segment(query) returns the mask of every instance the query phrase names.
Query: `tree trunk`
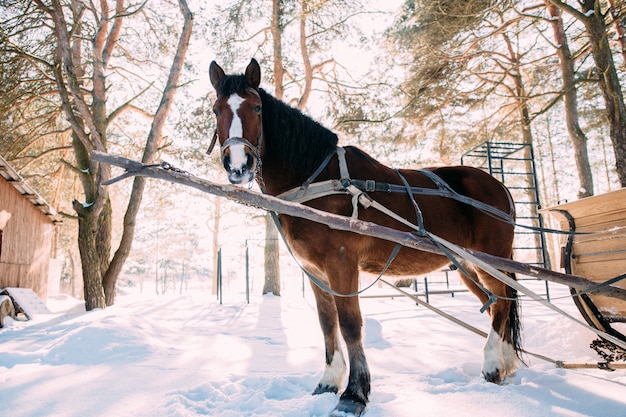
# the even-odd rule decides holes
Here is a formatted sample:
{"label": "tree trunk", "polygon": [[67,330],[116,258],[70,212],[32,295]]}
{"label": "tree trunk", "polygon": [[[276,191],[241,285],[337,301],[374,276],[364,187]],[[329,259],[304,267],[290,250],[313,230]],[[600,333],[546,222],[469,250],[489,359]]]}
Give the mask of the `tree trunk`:
{"label": "tree trunk", "polygon": [[552,27],[557,47],[556,52],[559,59],[563,83],[564,92],[564,104],[567,130],[574,149],[575,160],[580,184],[580,188],[578,192],[578,198],[588,197],[594,195],[592,172],[588,157],[587,138],[580,126],[578,113],[577,90],[575,86],[575,72],[567,39],[564,29],[561,14],[559,9],[553,5],[547,4],[549,14],[551,18],[550,23]]}
{"label": "tree trunk", "polygon": [[[185,0],[179,0],[180,11],[184,21],[175,55],[172,62],[166,85],[164,89],[150,129],[143,153],[142,162],[147,164],[153,162],[158,148],[162,143],[162,130],[173,101],[188,47],[192,31],[193,16]],[[145,186],[145,179],[139,181],[135,178],[124,219],[124,226],[121,241],[103,277],[103,282],[107,305],[114,305],[116,283],[123,266],[130,252],[135,233],[136,219],[141,203]]]}
{"label": "tree trunk", "polygon": [[278,231],[273,222],[272,215],[268,212],[265,216],[266,230],[266,238],[264,254],[265,268],[265,277],[263,291],[263,295],[271,293],[280,297],[280,279]]}
{"label": "tree trunk", "polygon": [[297,103],[297,108],[303,110],[307,104],[309,98],[312,90],[313,75],[309,51],[308,52],[306,25],[310,13],[308,0],[302,0],[301,3],[302,8],[299,19],[300,38],[300,46],[301,54],[304,66],[304,85],[299,99]]}
{"label": "tree trunk", "polygon": [[[610,136],[614,149],[616,164],[616,169],[621,186],[626,188],[626,109],[619,79],[614,63],[608,40],[608,35],[604,21],[598,9],[583,21],[588,33],[594,59],[600,79],[600,85],[606,106],[606,110],[610,128]],[[591,12],[596,2],[585,0],[583,7],[583,12]]]}
{"label": "tree trunk", "polygon": [[[146,179],[135,179],[124,219],[124,226],[119,247],[111,259],[111,238],[112,226],[110,200],[102,182],[108,179],[108,169],[91,162],[88,154],[91,149],[106,150],[108,124],[110,116],[107,112],[107,88],[105,74],[111,54],[117,43],[124,15],[124,1],[117,1],[115,15],[109,19],[107,8],[102,9],[103,16],[92,41],[92,60],[86,61],[80,56],[82,37],[77,35],[73,40],[68,32],[61,4],[56,0],[48,11],[55,22],[55,33],[57,37],[59,66],[54,69],[64,108],[73,130],[73,145],[85,196],[85,205],[75,202],[74,206],[80,220],[79,234],[85,291],[86,310],[112,305],[115,301],[117,280],[130,251],[134,237],[136,217],[140,207]],[[192,15],[185,0],[178,0],[184,21],[177,49],[170,68],[170,72],[145,145],[142,161],[147,164],[153,161],[162,136],[162,129],[171,106],[191,35]],[[82,74],[90,72],[84,69],[90,65],[92,69],[92,86],[90,99],[83,98]],[[42,2],[38,2],[42,8],[46,7]],[[109,22],[113,22],[113,27],[109,28]],[[78,7],[74,1],[71,6]]]}
{"label": "tree trunk", "polygon": [[102,269],[101,271],[102,258],[101,253],[102,243],[99,239],[99,230],[102,230],[102,222],[107,220],[93,212],[90,207],[86,208],[80,203],[75,200],[74,205],[79,217],[78,243],[81,261],[83,280],[83,288],[85,303],[85,307],[87,311],[97,308],[106,308],[104,289],[102,285]]}
{"label": "tree trunk", "polygon": [[[264,281],[263,294],[272,293],[275,295],[280,295],[280,273],[279,262],[280,256],[279,252],[277,231],[268,212],[265,217],[266,233],[266,241],[264,249],[264,273],[265,277]],[[275,97],[281,101],[284,97],[284,87],[283,83],[285,74],[282,52],[282,36],[284,28],[282,21],[284,11],[281,0],[272,0],[272,18],[271,27],[273,48]]]}
{"label": "tree trunk", "polygon": [[605,102],[607,119],[609,123],[609,134],[613,147],[616,164],[616,171],[621,187],[626,187],[626,109],[619,79],[614,63],[608,39],[607,29],[601,9],[601,3],[596,0],[589,0],[579,1],[581,11],[561,1],[549,0],[551,4],[572,15],[585,26],[598,76],[600,88]]}
{"label": "tree trunk", "polygon": [[619,7],[614,0],[609,0],[611,14],[614,20],[613,21],[614,28],[617,36],[617,41],[619,45],[619,49],[623,60],[626,65],[626,39],[623,27],[624,19],[620,14],[618,8]]}
{"label": "tree trunk", "polygon": [[274,94],[277,99],[282,100],[284,96],[284,88],[283,83],[284,75],[284,71],[282,55],[282,38],[283,26],[281,23],[281,18],[283,17],[282,0],[272,0],[272,21],[271,26],[273,49],[274,71],[274,80],[275,90]]}
{"label": "tree trunk", "polygon": [[[505,31],[502,36],[507,46],[510,62],[515,70],[509,72],[509,76],[513,78],[514,84],[514,99],[516,100],[519,113],[519,118],[521,126],[523,143],[528,144],[532,146],[533,142],[530,113],[528,101],[521,72],[516,69],[520,67],[519,55],[515,52],[512,42]],[[539,205],[537,200],[538,196],[535,191],[539,185],[535,183],[535,178],[530,175],[525,175],[525,187],[529,202],[538,204],[528,204],[529,213],[523,213],[532,220],[532,226],[536,227],[540,227],[538,209]],[[527,173],[531,173],[534,169],[530,147],[526,147],[524,150],[525,168]],[[541,235],[538,233],[533,234],[535,248],[542,248]],[[537,253],[537,259],[543,259],[549,265],[551,260],[544,258],[545,252],[541,253]]]}

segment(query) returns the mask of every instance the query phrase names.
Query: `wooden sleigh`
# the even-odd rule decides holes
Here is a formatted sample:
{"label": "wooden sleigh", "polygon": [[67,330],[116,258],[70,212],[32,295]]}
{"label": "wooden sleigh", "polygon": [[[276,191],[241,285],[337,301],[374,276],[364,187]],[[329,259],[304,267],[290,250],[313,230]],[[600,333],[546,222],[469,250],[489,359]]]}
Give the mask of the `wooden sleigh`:
{"label": "wooden sleigh", "polygon": [[[560,230],[574,233],[562,235],[559,245],[561,250],[561,266],[567,274],[582,276],[599,284],[612,280],[616,281],[612,284],[626,290],[626,188],[543,209],[541,213],[549,213],[558,221]],[[577,295],[578,291],[572,288],[573,299],[581,314],[590,326],[626,341],[623,331],[626,327],[626,301],[597,294],[583,294]],[[616,322],[625,324],[616,326]]]}

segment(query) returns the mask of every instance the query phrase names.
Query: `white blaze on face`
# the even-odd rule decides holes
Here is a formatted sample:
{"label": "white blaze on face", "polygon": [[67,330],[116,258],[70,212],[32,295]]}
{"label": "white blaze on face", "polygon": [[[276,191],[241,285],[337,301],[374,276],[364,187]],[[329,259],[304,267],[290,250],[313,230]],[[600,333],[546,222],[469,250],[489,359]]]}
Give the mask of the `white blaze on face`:
{"label": "white blaze on face", "polygon": [[[229,138],[236,137],[243,138],[243,131],[242,122],[238,114],[238,110],[241,104],[245,100],[237,94],[232,94],[227,101],[231,109],[233,116],[229,132]],[[244,145],[236,143],[236,144],[230,146],[230,165],[235,169],[241,169],[246,163],[247,157],[244,151]]]}

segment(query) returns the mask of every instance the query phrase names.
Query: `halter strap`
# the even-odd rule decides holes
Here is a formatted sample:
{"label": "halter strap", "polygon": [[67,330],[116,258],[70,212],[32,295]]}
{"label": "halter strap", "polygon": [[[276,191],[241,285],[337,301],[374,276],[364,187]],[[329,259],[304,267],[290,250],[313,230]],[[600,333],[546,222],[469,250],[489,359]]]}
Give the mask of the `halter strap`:
{"label": "halter strap", "polygon": [[208,148],[206,152],[207,155],[210,155],[212,152],[214,148],[218,138],[218,134],[217,127],[214,131],[214,133],[212,139]]}
{"label": "halter strap", "polygon": [[[255,158],[260,159],[260,153],[259,149],[260,145],[255,146],[250,142],[244,138],[238,137],[231,137],[224,142],[224,143],[220,148],[221,154],[229,147],[236,144],[241,144],[251,149],[254,154]],[[259,139],[261,136],[259,134]]]}

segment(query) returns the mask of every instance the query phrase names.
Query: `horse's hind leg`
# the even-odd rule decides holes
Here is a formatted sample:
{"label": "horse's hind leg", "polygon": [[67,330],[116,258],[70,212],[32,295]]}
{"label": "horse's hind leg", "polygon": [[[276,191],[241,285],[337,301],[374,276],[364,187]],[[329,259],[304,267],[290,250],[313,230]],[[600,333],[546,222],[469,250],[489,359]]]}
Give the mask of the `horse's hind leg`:
{"label": "horse's hind leg", "polygon": [[341,347],[338,330],[338,319],[337,310],[333,296],[311,283],[316,300],[319,321],[324,336],[325,350],[325,364],[324,373],[313,393],[314,395],[329,392],[338,393],[342,385],[346,370],[346,366]]}
{"label": "horse's hind leg", "polygon": [[497,301],[489,306],[488,310],[491,320],[491,328],[484,348],[483,375],[488,382],[501,383],[507,375],[512,374],[517,366],[518,352],[520,348],[520,339],[518,311],[516,292],[505,284],[480,269],[476,269],[464,264],[468,273],[472,275],[471,279],[462,275],[462,279],[468,287],[479,299],[484,305],[490,298],[475,282],[480,282],[485,288],[498,297]]}

